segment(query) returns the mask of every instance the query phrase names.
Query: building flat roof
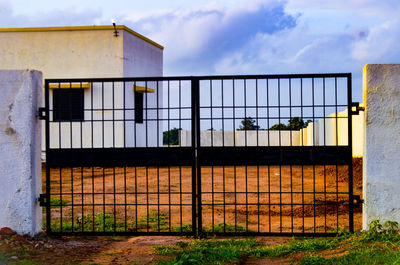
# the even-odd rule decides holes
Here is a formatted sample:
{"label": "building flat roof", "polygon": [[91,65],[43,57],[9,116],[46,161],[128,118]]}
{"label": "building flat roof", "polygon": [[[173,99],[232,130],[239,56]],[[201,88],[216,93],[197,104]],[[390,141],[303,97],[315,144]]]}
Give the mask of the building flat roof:
{"label": "building flat roof", "polygon": [[[57,31],[73,31],[96,30],[114,30],[114,28],[111,24],[106,26],[76,26],[54,27],[37,27],[15,28],[0,28],[0,32],[34,32]],[[164,48],[163,46],[140,34],[127,27],[124,25],[117,25],[116,28],[118,30],[124,30],[137,37],[163,50]]]}

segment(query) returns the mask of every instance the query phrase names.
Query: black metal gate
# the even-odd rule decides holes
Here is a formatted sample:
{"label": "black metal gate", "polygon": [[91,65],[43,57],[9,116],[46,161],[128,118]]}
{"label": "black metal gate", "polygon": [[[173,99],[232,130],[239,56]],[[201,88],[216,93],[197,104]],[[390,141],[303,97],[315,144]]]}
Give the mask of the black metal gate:
{"label": "black metal gate", "polygon": [[103,235],[107,234],[200,235],[206,233],[230,235],[321,235],[334,234],[342,228],[353,232],[352,129],[351,74],[307,74],[303,75],[271,75],[79,79],[51,79],[45,81],[46,159],[46,191],[42,203],[46,208],[46,230],[48,234],[82,234]]}

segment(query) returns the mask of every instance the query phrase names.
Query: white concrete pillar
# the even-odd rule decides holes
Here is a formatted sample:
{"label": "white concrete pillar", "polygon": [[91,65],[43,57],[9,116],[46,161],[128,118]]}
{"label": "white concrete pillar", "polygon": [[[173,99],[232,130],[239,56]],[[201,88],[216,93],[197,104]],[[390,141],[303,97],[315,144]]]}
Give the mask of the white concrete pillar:
{"label": "white concrete pillar", "polygon": [[377,219],[383,221],[388,220],[400,222],[400,109],[400,65],[389,64],[383,65],[369,64],[364,67],[363,73],[363,77],[365,112],[365,130],[363,180],[363,197],[365,201],[363,208],[363,229],[367,229],[370,222]]}
{"label": "white concrete pillar", "polygon": [[9,227],[20,234],[25,234],[34,235],[41,231],[42,212],[37,200],[41,190],[41,124],[36,116],[38,108],[41,104],[43,91],[42,84],[42,73],[37,71],[25,70],[0,70],[0,187],[0,227]]}

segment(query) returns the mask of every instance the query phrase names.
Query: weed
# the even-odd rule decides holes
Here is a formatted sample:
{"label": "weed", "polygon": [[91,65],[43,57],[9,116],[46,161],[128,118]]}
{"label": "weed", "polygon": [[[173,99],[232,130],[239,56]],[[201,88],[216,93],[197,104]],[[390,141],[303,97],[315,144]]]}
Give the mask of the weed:
{"label": "weed", "polygon": [[145,230],[150,229],[156,231],[163,231],[168,230],[168,228],[169,214],[167,213],[160,212],[153,210],[155,211],[150,211],[147,215],[142,218],[138,220],[138,230],[145,229]]}
{"label": "weed", "polygon": [[121,241],[121,238],[117,236],[111,236],[106,239],[109,241],[116,242]]}
{"label": "weed", "polygon": [[246,230],[246,227],[240,225],[236,225],[228,223],[220,223],[215,225],[213,226],[215,227],[207,228],[203,228],[203,232],[208,234],[209,233],[221,233],[228,232],[226,233],[239,232],[253,232],[250,230]]}
{"label": "weed", "polygon": [[110,252],[105,252],[104,255],[111,256],[120,254],[122,252],[116,251],[108,251]]}
{"label": "weed", "polygon": [[172,229],[173,232],[193,232],[193,229],[191,224],[182,224],[182,226],[178,225],[179,226],[173,226]]}
{"label": "weed", "polygon": [[102,213],[93,216],[92,214],[87,214],[75,218],[74,222],[63,219],[62,224],[60,218],[56,221],[52,221],[51,228],[52,232],[59,232],[64,231],[62,232],[83,231],[92,231],[99,232],[103,231],[108,232],[113,232],[123,228],[124,224],[123,222],[117,222],[112,214],[106,214]]}
{"label": "weed", "polygon": [[381,225],[380,220],[373,220],[369,225],[369,230],[362,233],[362,239],[369,241],[377,241],[375,240],[384,241],[400,241],[399,232],[399,227],[397,222],[393,221],[387,221],[382,224]]}
{"label": "weed", "polygon": [[207,239],[195,240],[191,242],[179,242],[174,246],[156,246],[152,249],[159,255],[175,256],[171,261],[163,261],[159,264],[187,264],[191,263],[200,264],[226,264],[224,263],[237,264],[251,256],[259,258],[272,257],[281,257],[296,252],[319,252],[323,250],[336,248],[339,243],[347,237],[341,237],[314,240],[312,239],[301,239],[303,240],[293,239],[287,243],[271,247],[262,246],[260,242],[251,239],[241,240],[223,240]]}
{"label": "weed", "polygon": [[[25,247],[21,247],[21,248],[10,252],[8,251],[0,250],[0,264],[21,265],[37,265],[37,263],[31,260],[25,258],[26,253],[27,255],[27,250]],[[19,259],[16,260],[12,259],[13,256],[15,256]]]}
{"label": "weed", "polygon": [[321,256],[314,256],[306,257],[300,260],[300,264],[304,265],[313,264],[355,264],[353,265],[362,264],[398,264],[400,260],[400,252],[398,251],[391,250],[378,247],[376,245],[370,249],[366,247],[360,250],[351,251],[348,253],[339,257],[325,258]]}
{"label": "weed", "polygon": [[[96,215],[90,214],[85,214],[85,215],[76,217],[73,222],[64,217],[61,223],[61,219],[53,219],[51,223],[51,230],[54,232],[70,232],[74,231],[91,232],[112,232],[125,231],[125,221],[121,219],[117,219],[113,214],[101,213]],[[145,231],[149,230],[156,231],[165,231],[169,230],[168,221],[169,221],[169,217],[168,213],[154,211],[150,211],[148,215],[138,219],[137,226],[135,221],[127,222],[127,231]],[[184,225],[183,230],[191,228]],[[45,228],[45,219],[43,225]],[[175,231],[180,231],[180,225],[178,230]]]}
{"label": "weed", "polygon": [[184,243],[180,242],[177,246],[156,246],[153,248],[156,253],[160,255],[176,255],[175,258],[169,261],[161,261],[160,264],[216,264],[239,263],[253,247],[260,245],[257,241],[250,240],[202,240],[195,240],[190,243]]}
{"label": "weed", "polygon": [[57,198],[52,197],[51,199],[50,197],[50,207],[53,208],[57,208],[63,206],[63,207],[67,205],[68,203],[68,201],[66,200],[61,200]]}
{"label": "weed", "polygon": [[153,250],[156,254],[164,256],[172,255],[176,254],[179,250],[177,247],[169,245],[157,245],[153,247]]}

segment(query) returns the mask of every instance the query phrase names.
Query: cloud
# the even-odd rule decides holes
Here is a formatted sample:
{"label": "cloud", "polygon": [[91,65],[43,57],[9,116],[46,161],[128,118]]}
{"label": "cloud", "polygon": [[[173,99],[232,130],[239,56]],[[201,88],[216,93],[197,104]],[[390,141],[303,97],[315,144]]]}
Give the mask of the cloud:
{"label": "cloud", "polygon": [[391,17],[398,17],[400,10],[400,1],[396,0],[337,0],[333,1],[319,0],[289,0],[286,7],[287,9],[304,10],[329,10],[352,11],[353,13],[357,13],[372,17],[380,17],[386,19],[390,16]]}
{"label": "cloud", "polygon": [[400,20],[391,20],[371,28],[370,32],[367,37],[360,40],[354,43],[354,47],[352,52],[352,56],[355,60],[366,61],[370,63],[399,63],[400,61],[399,42],[400,44]]}
{"label": "cloud", "polygon": [[272,34],[296,26],[296,17],[284,13],[284,1],[250,1],[245,4],[241,4],[230,8],[226,8],[216,5],[209,5],[199,9],[173,10],[161,12],[138,19],[135,15],[126,15],[124,19],[128,25],[132,25],[134,29],[144,33],[165,46],[165,67],[169,73],[177,73],[183,70],[192,73],[210,73],[213,69],[213,64],[225,56],[243,47],[259,33]]}
{"label": "cloud", "polygon": [[[400,5],[399,0],[341,0],[333,1],[311,0],[249,0],[227,7],[214,3],[196,8],[159,10],[136,13],[127,11],[113,15],[118,24],[125,24],[134,30],[164,45],[164,74],[169,75],[254,74],[285,73],[353,72],[353,88],[360,92],[354,92],[356,100],[361,100],[361,78],[363,65],[369,63],[399,63],[400,57],[398,46],[400,39],[400,20],[398,16]],[[14,15],[10,4],[0,0],[0,27],[7,27],[109,24],[109,18],[105,19],[101,9],[69,10],[60,9],[49,12],[33,13],[28,16]]]}
{"label": "cloud", "polygon": [[350,56],[352,47],[354,40],[362,37],[347,33],[338,35],[322,36],[317,36],[308,32],[306,27],[297,27],[293,29],[288,29],[275,34],[260,34],[244,47],[219,61],[216,65],[216,72],[223,71],[223,70],[234,73],[248,73],[253,72],[262,74],[271,73],[302,73],[325,72],[349,72],[354,66],[354,62]]}
{"label": "cloud", "polygon": [[[400,22],[390,17],[397,11],[400,4],[392,0],[380,1],[368,0],[364,1],[354,0],[323,1],[313,0],[289,0],[288,2],[276,1],[246,1],[245,5],[238,5],[228,9],[214,4],[199,9],[167,10],[153,14],[131,17],[127,14],[124,18],[127,24],[153,38],[165,46],[165,73],[182,75],[211,74],[253,74],[353,72],[354,100],[362,101],[362,67],[368,63],[395,63],[400,61],[400,54],[397,47],[400,40]],[[303,13],[299,15],[295,12],[288,13],[287,9],[293,7],[294,1],[305,13],[309,8],[314,11],[308,14]],[[314,16],[313,23],[304,23],[305,16]],[[315,30],[323,27],[336,27],[335,30]],[[339,21],[347,27],[337,27]],[[323,24],[318,24],[319,18],[324,19]],[[367,19],[374,15],[379,19]],[[339,10],[329,14],[332,9]],[[352,13],[358,16],[348,16]],[[344,22],[343,18],[349,21]]]}
{"label": "cloud", "polygon": [[5,2],[0,2],[0,27],[22,27],[55,26],[69,26],[92,25],[101,23],[102,19],[102,13],[100,9],[88,9],[77,11],[74,9],[55,9],[50,12],[41,12],[35,13],[28,15],[15,15],[11,6],[11,5]]}

